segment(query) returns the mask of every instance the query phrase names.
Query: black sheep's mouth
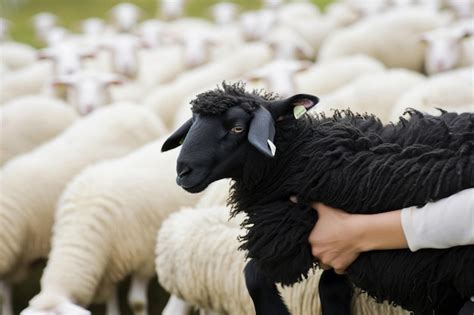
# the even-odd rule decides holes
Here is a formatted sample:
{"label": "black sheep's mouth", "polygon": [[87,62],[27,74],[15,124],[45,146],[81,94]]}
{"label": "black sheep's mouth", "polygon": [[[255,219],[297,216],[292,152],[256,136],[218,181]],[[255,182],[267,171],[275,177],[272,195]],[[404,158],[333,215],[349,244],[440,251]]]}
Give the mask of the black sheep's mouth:
{"label": "black sheep's mouth", "polygon": [[196,181],[188,178],[187,177],[183,178],[177,177],[176,180],[177,184],[181,187],[188,192],[193,193],[198,193],[206,189],[209,184],[209,181],[207,180],[207,176],[203,176],[201,180]]}

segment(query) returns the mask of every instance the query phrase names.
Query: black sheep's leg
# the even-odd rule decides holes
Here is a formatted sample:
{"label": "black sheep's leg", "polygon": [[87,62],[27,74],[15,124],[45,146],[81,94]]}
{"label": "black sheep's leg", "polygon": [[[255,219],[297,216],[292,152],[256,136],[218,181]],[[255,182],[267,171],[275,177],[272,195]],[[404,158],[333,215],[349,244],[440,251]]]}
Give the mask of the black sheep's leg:
{"label": "black sheep's leg", "polygon": [[470,301],[466,302],[460,311],[458,315],[473,315],[474,313],[474,303],[473,301]]}
{"label": "black sheep's leg", "polygon": [[331,270],[327,270],[322,273],[319,283],[319,293],[321,304],[322,315],[351,315],[351,305],[353,290],[351,285],[346,276],[336,274],[332,268]]}
{"label": "black sheep's leg", "polygon": [[247,289],[253,301],[256,313],[256,315],[289,315],[289,312],[283,302],[274,283],[268,280],[268,278],[260,271],[258,269],[254,260],[250,260],[247,264],[244,270]]}

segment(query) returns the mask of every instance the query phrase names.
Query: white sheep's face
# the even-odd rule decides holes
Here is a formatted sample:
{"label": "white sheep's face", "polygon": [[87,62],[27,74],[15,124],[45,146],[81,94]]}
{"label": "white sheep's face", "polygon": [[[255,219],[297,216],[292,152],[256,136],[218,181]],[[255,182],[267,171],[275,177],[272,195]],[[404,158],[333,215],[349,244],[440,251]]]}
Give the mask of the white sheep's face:
{"label": "white sheep's face", "polygon": [[109,86],[112,84],[120,84],[123,82],[122,78],[114,74],[100,73],[79,73],[74,75],[59,77],[54,83],[58,85],[67,85],[67,94],[68,102],[76,107],[78,112],[82,115],[86,115],[98,108],[106,104],[110,101],[109,92]]}
{"label": "white sheep's face", "polygon": [[90,18],[83,20],[81,23],[81,30],[85,35],[89,35],[94,36],[103,33],[104,29],[105,29],[105,25],[104,21],[98,18]]}
{"label": "white sheep's face", "polygon": [[184,12],[184,0],[161,0],[160,9],[162,17],[166,20],[171,20],[176,19],[182,16]]}
{"label": "white sheep's face", "polygon": [[77,72],[81,69],[83,59],[94,56],[94,52],[92,51],[86,50],[79,48],[72,44],[67,43],[61,44],[61,43],[52,47],[44,49],[39,52],[39,59],[49,59],[53,61],[53,65],[56,76],[71,75]]}
{"label": "white sheep's face", "polygon": [[459,64],[462,54],[463,35],[459,34],[447,34],[442,36],[431,36],[427,35],[421,38],[426,43],[425,56],[425,69],[428,74],[433,74],[447,71],[454,68]]}
{"label": "white sheep's face", "polygon": [[140,9],[136,6],[130,3],[122,3],[112,8],[111,12],[114,22],[119,31],[124,32],[128,32],[132,30],[138,22],[141,14]]}
{"label": "white sheep's face", "polygon": [[238,9],[237,5],[233,3],[228,2],[225,2],[214,5],[212,8],[212,13],[213,19],[217,25],[226,25],[232,23],[235,19],[237,15]]}
{"label": "white sheep's face", "polygon": [[146,46],[150,47],[154,47],[159,46],[160,42],[160,36],[164,28],[163,23],[158,20],[150,20],[143,22],[140,27],[140,35],[142,38]]}
{"label": "white sheep's face", "polygon": [[33,17],[33,26],[35,30],[36,34],[37,37],[41,40],[45,40],[47,33],[47,31],[54,27],[55,26],[57,22],[57,17],[50,13],[39,13]]}
{"label": "white sheep's face", "polygon": [[137,76],[139,69],[138,70],[139,65],[138,56],[137,50],[142,46],[139,38],[133,35],[121,34],[114,37],[107,43],[103,46],[111,52],[113,70],[118,73],[126,76],[130,78],[133,78]]}

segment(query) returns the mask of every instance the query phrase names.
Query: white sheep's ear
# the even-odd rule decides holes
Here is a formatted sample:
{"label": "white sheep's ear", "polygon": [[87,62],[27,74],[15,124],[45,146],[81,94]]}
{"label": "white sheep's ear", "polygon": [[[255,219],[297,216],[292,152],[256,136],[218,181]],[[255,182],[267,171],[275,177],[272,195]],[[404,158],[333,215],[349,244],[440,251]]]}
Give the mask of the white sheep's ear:
{"label": "white sheep's ear", "polygon": [[270,102],[269,110],[274,118],[278,121],[289,119],[298,119],[302,116],[319,102],[319,98],[317,96],[306,94],[297,94],[286,99]]}
{"label": "white sheep's ear", "polygon": [[191,127],[193,122],[191,118],[182,125],[181,127],[168,137],[168,138],[164,143],[161,149],[162,152],[165,152],[175,148],[179,146],[183,143],[186,136]]}
{"label": "white sheep's ear", "polygon": [[248,140],[256,149],[267,157],[271,158],[275,156],[276,148],[273,142],[274,141],[275,131],[274,121],[272,115],[268,110],[261,106],[260,108],[255,111],[254,116],[250,124],[248,136]]}

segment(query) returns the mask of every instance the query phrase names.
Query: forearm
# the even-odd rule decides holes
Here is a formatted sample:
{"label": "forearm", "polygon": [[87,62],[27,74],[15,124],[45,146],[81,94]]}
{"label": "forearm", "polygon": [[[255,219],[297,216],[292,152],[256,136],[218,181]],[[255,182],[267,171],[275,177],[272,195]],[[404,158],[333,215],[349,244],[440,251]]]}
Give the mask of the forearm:
{"label": "forearm", "polygon": [[361,251],[408,248],[413,251],[423,248],[445,248],[456,246],[474,244],[474,188],[465,190],[439,201],[430,203],[421,208],[411,207],[400,210],[370,215],[354,215],[353,222],[358,228],[359,246]]}
{"label": "forearm", "polygon": [[396,249],[407,248],[408,244],[402,227],[401,216],[401,210],[392,211],[378,214],[368,215],[357,215],[356,219],[360,228],[360,241],[361,251],[365,251],[387,249]]}

